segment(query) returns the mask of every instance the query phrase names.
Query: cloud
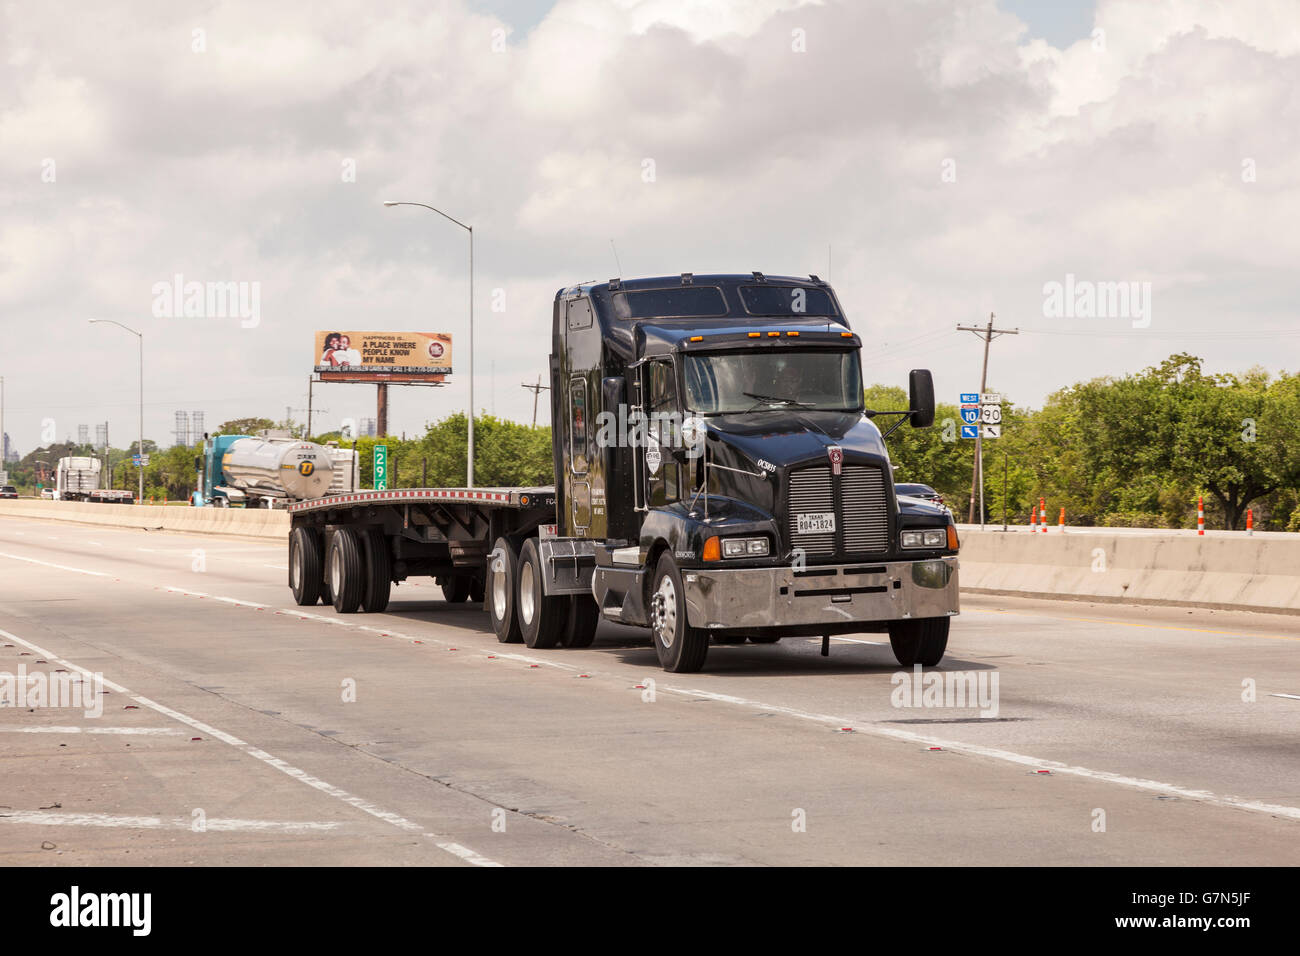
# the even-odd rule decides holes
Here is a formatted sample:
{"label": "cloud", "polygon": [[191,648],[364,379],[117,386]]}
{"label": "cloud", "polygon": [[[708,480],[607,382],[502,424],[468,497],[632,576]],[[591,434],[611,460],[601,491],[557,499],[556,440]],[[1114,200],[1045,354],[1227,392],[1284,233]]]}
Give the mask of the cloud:
{"label": "cloud", "polygon": [[[165,439],[173,408],[204,408],[209,422],[304,407],[314,328],[428,328],[456,335],[458,372],[447,389],[394,389],[392,415],[399,432],[463,408],[467,398],[467,234],[425,210],[381,207],[390,198],[430,202],[475,227],[476,403],[518,418],[531,417],[531,394],[518,386],[546,369],[552,296],[558,287],[619,272],[611,240],[628,275],[731,270],[828,274],[868,345],[868,378],[900,384],[908,367],[932,365],[941,397],[971,388],[979,349],[950,327],[984,318],[1076,336],[1025,334],[996,344],[991,381],[1017,400],[1034,402],[1072,380],[1139,367],[1179,348],[1207,352],[1218,368],[1297,364],[1291,341],[1257,333],[1292,322],[1296,290],[1300,22],[1289,3],[1237,5],[1195,0],[1099,2],[1094,21],[1103,34],[1061,50],[1028,38],[1023,24],[989,0],[907,3],[701,2],[560,0],[526,36],[463,2],[385,4],[330,0],[309,4],[149,2],[66,17],[56,4],[0,11],[0,314],[10,433],[24,451],[36,444],[42,417],[56,417],[61,437],[83,421],[134,419],[135,357],[130,338],[84,319],[111,316],[146,331],[146,430]],[[1156,319],[1141,337],[1121,322],[1045,319],[1041,287],[1069,273],[1099,281],[1153,281]],[[261,282],[263,321],[255,330],[221,319],[156,319],[149,314],[151,284],[179,273],[193,279]],[[373,414],[373,390],[335,385],[316,391],[317,423]],[[505,290],[506,312],[490,311],[495,289]],[[55,182],[42,181],[44,160],[55,160]]]}

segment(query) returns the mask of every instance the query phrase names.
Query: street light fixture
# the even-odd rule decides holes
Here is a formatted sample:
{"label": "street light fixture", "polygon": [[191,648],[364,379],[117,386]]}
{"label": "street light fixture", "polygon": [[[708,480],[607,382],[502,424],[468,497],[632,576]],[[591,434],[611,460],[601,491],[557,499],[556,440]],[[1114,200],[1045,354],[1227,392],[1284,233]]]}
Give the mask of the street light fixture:
{"label": "street light fixture", "polygon": [[143,337],[142,333],[130,328],[115,320],[107,319],[92,319],[88,320],[91,324],[103,322],[115,325],[138,337],[139,351],[139,368],[140,372],[139,387],[139,436],[138,453],[140,457],[140,462],[138,474],[138,500],[141,505],[144,501],[143,490],[144,453],[143,438]]}
{"label": "street light fixture", "polygon": [[467,231],[469,236],[469,398],[468,431],[467,487],[474,488],[474,330],[473,307],[473,227],[462,222],[430,205],[417,202],[393,201],[384,201],[384,206],[388,207],[404,205],[419,206],[435,212]]}

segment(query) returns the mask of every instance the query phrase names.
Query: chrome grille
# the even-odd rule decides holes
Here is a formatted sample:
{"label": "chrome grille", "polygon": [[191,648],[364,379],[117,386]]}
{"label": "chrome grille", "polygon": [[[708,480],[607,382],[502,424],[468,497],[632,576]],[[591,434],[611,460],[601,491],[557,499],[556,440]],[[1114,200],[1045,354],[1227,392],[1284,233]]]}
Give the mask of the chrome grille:
{"label": "chrome grille", "polygon": [[[829,466],[816,466],[790,472],[786,499],[791,547],[803,549],[806,554],[833,554],[835,549],[835,535],[831,533],[814,534],[810,533],[801,534],[797,533],[797,515],[801,513],[823,512],[836,512]],[[839,523],[837,514],[837,528]]]}
{"label": "chrome grille", "polygon": [[887,551],[889,546],[889,507],[886,487],[881,469],[867,465],[844,465],[841,480],[841,510],[845,550],[850,553]]}

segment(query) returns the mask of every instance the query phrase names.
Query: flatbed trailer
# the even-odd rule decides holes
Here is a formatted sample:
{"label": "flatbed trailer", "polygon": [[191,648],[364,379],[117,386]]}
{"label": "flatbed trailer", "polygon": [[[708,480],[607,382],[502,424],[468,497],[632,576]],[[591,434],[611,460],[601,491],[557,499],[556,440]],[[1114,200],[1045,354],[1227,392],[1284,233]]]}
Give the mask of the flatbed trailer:
{"label": "flatbed trailer", "polygon": [[331,603],[342,613],[385,610],[391,595],[390,585],[414,576],[433,576],[450,602],[483,601],[493,543],[500,539],[522,541],[545,530],[553,533],[556,497],[554,487],[492,488],[435,488],[362,491],[295,503],[287,507],[291,517],[289,583],[299,604]]}

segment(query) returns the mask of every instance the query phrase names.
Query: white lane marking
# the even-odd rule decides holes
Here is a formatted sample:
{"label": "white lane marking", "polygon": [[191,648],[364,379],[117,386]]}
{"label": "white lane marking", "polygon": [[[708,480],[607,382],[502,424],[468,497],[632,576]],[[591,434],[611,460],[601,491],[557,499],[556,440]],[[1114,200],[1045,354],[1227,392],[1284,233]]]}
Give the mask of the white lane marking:
{"label": "white lane marking", "polygon": [[1296,700],[1300,700],[1300,695],[1274,693],[1269,695],[1270,696],[1278,697]]}
{"label": "white lane marking", "polygon": [[305,611],[300,608],[294,609],[283,609],[281,613],[288,614],[293,614],[305,618],[339,626],[354,627],[359,627],[359,624],[336,617],[333,618]]}
{"label": "white lane marking", "polygon": [[[0,811],[0,822],[50,826],[80,826],[137,829],[193,829],[193,819],[180,817],[170,818],[102,814],[98,813],[58,813],[43,811]],[[207,818],[202,826],[209,831],[299,831],[326,831],[339,829],[343,824],[335,822],[291,822],[218,818]]]}
{"label": "white lane marking", "polygon": [[281,566],[281,565],[268,564],[264,564],[261,566],[268,568],[279,570],[288,571],[288,565]]}
{"label": "white lane marking", "polygon": [[38,726],[36,727],[0,727],[0,732],[9,733],[54,733],[73,734],[80,733],[95,734],[146,735],[183,735],[187,732],[172,728],[128,727],[83,728],[78,726]]}
{"label": "white lane marking", "polygon": [[241,606],[259,608],[265,608],[269,605],[246,601],[239,599],[211,594],[173,586],[169,586],[164,589],[169,592],[210,599],[225,603]]}
{"label": "white lane marking", "polygon": [[87,575],[105,577],[109,577],[108,573],[91,571],[43,561],[31,558],[3,552],[0,552],[0,557],[21,561],[33,564]]}
{"label": "white lane marking", "polygon": [[668,687],[669,692],[727,703],[755,710],[783,715],[835,727],[853,727],[856,732],[927,746],[939,746],[949,751],[958,752],[1056,772],[1144,791],[1177,796],[1214,805],[1300,820],[1300,808],[1259,802],[1106,771],[1100,771],[1020,754],[996,748],[942,739],[906,731],[876,726],[846,718],[806,711],[735,696],[686,688]]}
{"label": "white lane marking", "polygon": [[[408,831],[424,831],[423,827],[395,813],[388,811],[308,773],[234,736],[140,695],[106,678],[101,677],[103,685],[118,693],[128,696],[139,705],[147,707],[223,742],[300,782],[400,829]],[[24,646],[48,660],[53,661],[88,678],[96,676],[92,672],[54,654],[1,628],[0,635]],[[457,845],[438,843],[438,847],[452,853],[447,847]]]}
{"label": "white lane marking", "polygon": [[[461,845],[454,843],[442,842],[437,844],[441,848],[477,866],[492,867],[499,867],[503,864],[492,861]],[[434,834],[426,833],[425,837],[434,838]]]}

